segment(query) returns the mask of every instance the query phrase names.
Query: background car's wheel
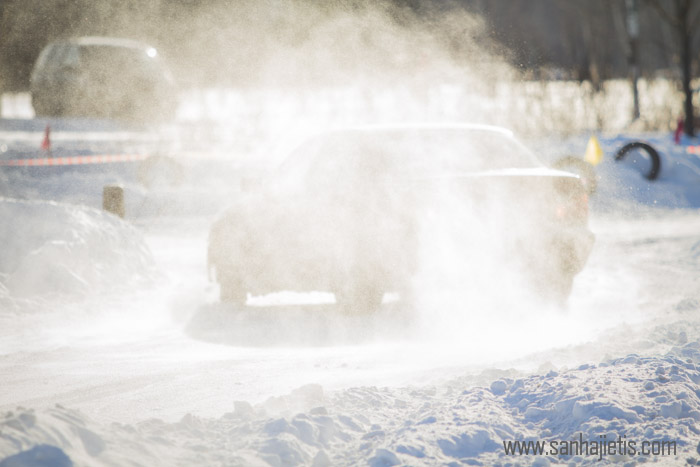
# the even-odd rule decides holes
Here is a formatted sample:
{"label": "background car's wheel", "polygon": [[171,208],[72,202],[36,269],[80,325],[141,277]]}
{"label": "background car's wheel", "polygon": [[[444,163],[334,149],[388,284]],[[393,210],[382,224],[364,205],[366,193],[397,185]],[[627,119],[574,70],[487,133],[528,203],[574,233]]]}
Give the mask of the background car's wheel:
{"label": "background car's wheel", "polygon": [[36,96],[32,96],[32,107],[34,108],[35,116],[38,117],[56,117],[61,116],[63,112],[61,106],[55,102],[50,101],[46,98],[40,98]]}
{"label": "background car's wheel", "polygon": [[377,311],[381,306],[384,293],[384,289],[377,284],[370,282],[363,283],[355,282],[351,282],[341,287],[335,291],[335,296],[337,304],[347,313],[356,314],[371,313]]}

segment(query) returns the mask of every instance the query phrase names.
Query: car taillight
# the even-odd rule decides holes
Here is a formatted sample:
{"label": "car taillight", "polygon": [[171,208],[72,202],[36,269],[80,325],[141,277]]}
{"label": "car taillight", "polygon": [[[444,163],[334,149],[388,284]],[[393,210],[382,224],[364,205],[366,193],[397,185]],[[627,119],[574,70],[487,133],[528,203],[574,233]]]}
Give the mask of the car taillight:
{"label": "car taillight", "polygon": [[573,178],[566,179],[557,181],[555,185],[557,195],[554,207],[556,219],[562,222],[586,222],[588,218],[588,195],[583,185],[579,179]]}
{"label": "car taillight", "polygon": [[585,193],[580,196],[572,200],[562,200],[556,207],[556,217],[560,220],[568,220],[583,221],[587,219],[588,215],[588,197]]}

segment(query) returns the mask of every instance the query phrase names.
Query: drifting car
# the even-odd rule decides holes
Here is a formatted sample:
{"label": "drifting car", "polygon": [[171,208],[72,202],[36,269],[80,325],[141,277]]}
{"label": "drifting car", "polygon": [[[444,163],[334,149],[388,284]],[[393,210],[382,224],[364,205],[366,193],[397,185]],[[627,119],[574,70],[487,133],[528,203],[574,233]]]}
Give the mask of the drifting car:
{"label": "drifting car", "polygon": [[130,120],[141,120],[150,119],[166,120],[173,117],[177,105],[175,86],[172,75],[160,59],[155,48],[131,39],[103,37],[80,37],[52,42],[43,49],[36,62],[30,78],[30,89],[32,105],[38,117],[78,117],[111,118]]}
{"label": "drifting car", "polygon": [[[594,239],[588,227],[588,201],[586,189],[577,175],[544,167],[534,155],[503,128],[475,125],[410,125],[406,126],[358,128],[333,131],[313,137],[298,147],[258,190],[244,194],[211,225],[208,246],[208,264],[220,287],[220,300],[245,306],[248,294],[258,295],[279,291],[329,291],[335,294],[336,302],[349,310],[366,311],[378,309],[387,291],[408,297],[421,263],[420,252],[426,229],[448,217],[458,231],[496,224],[497,244],[519,256],[527,280],[536,290],[559,300],[568,297],[574,278],[587,261]],[[468,208],[469,216],[454,215],[463,207]],[[469,263],[469,257],[455,259]]]}

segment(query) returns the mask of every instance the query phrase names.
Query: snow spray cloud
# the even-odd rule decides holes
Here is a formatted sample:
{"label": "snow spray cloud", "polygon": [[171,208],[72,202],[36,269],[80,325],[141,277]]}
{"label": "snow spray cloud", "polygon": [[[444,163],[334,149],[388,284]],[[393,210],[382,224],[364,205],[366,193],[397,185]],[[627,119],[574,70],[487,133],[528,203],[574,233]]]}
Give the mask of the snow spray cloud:
{"label": "snow spray cloud", "polygon": [[494,78],[510,75],[502,61],[488,53],[483,24],[480,19],[460,8],[430,5],[422,8],[409,8],[397,2],[343,1],[321,3],[300,1],[274,2],[249,1],[235,2],[204,2],[192,6],[189,12],[175,19],[173,29],[188,31],[177,53],[183,58],[176,66],[186,75],[182,77],[194,86],[277,87],[293,92],[297,90],[313,90],[329,86],[391,87],[409,85],[416,90],[452,80],[468,85],[479,85],[481,90]]}
{"label": "snow spray cloud", "polygon": [[506,322],[520,315],[534,314],[537,307],[548,307],[565,298],[567,290],[558,290],[555,283],[548,283],[547,271],[555,271],[555,252],[550,244],[548,224],[555,208],[553,201],[556,194],[549,177],[520,176],[497,172],[503,166],[522,169],[536,164],[527,152],[519,152],[517,144],[503,135],[486,133],[480,137],[489,141],[476,139],[469,145],[461,145],[455,152],[459,157],[481,161],[480,171],[464,172],[455,171],[428,195],[428,210],[421,226],[420,263],[415,279],[416,298],[423,315],[425,329],[444,338],[449,334],[458,339],[470,335],[472,339],[499,328]]}
{"label": "snow spray cloud", "polygon": [[[233,135],[231,139],[257,145],[266,140],[276,140],[288,130],[317,131],[332,126],[405,121],[465,121],[511,125],[524,121],[519,112],[502,112],[492,99],[497,84],[514,82],[518,75],[492,48],[481,20],[456,5],[408,7],[388,2],[353,1],[318,4],[314,2],[261,2],[251,0],[239,2],[178,2],[178,6],[163,2],[147,7],[149,16],[161,12],[161,28],[140,30],[126,21],[115,21],[121,26],[109,33],[134,36],[161,48],[184,87],[229,89],[214,95],[228,107],[222,111],[199,114],[206,119],[218,118],[221,130]],[[488,313],[488,303],[473,303],[473,297],[489,297],[508,289],[507,297],[516,297],[510,291],[522,289],[519,277],[508,278],[520,266],[512,253],[495,241],[503,231],[515,228],[497,213],[505,199],[487,205],[486,216],[471,212],[469,204],[450,193],[443,203],[449,213],[456,204],[455,212],[430,227],[446,227],[424,235],[440,240],[437,246],[445,250],[423,255],[420,268],[430,280],[448,277],[437,285],[424,287],[418,301],[431,302],[431,291],[446,288],[452,294],[458,282],[472,284],[472,290],[489,291],[488,295],[465,293],[450,303]],[[457,312],[452,305],[437,308],[448,319],[438,320],[449,326],[451,315]],[[231,146],[231,158],[245,154],[240,146]],[[495,277],[507,278],[506,285],[487,280]],[[134,11],[116,13],[121,18],[134,15]],[[531,225],[518,226],[527,234]],[[469,247],[488,243],[489,248]]]}
{"label": "snow spray cloud", "polygon": [[[165,52],[184,88],[208,88],[208,93],[186,93],[190,101],[199,103],[182,109],[182,118],[204,118],[237,141],[253,138],[258,146],[287,134],[297,132],[305,134],[327,127],[398,121],[467,121],[505,124],[522,121],[510,112],[494,111],[493,96],[497,82],[514,80],[517,74],[506,62],[489,39],[482,19],[456,4],[427,4],[409,7],[399,2],[373,2],[360,0],[339,2],[205,2],[193,5],[170,20],[170,30],[186,32],[173,40],[179,47]],[[252,151],[232,143],[236,154]],[[267,147],[258,152],[265,156]]]}
{"label": "snow spray cloud", "polygon": [[[320,6],[303,2],[286,3],[283,9],[243,2],[233,13],[220,5],[215,16],[203,7],[194,14],[214,21],[220,45],[235,33],[239,48],[200,48],[215,53],[227,52],[240,56],[228,70],[224,64],[215,76],[222,84],[235,78],[237,102],[256,111],[244,116],[237,108],[218,116],[228,130],[247,125],[258,139],[276,139],[289,130],[318,132],[329,127],[417,121],[469,121],[477,123],[508,123],[522,120],[514,111],[506,115],[494,111],[490,97],[497,82],[516,79],[516,74],[497,54],[490,53],[482,21],[457,7],[420,12],[388,3],[352,2]],[[532,245],[503,244],[504,231],[508,238],[532,238],[537,226],[527,222],[517,226],[508,222],[508,212],[499,212],[515,199],[512,193],[491,192],[487,183],[477,188],[476,196],[489,196],[487,202],[471,206],[458,191],[425,195],[444,197],[429,204],[442,206],[436,220],[414,234],[420,237],[404,256],[398,254],[387,269],[386,277],[403,265],[397,263],[418,252],[418,275],[413,292],[420,313],[433,312],[419,317],[435,325],[426,331],[439,335],[442,331],[463,328],[479,333],[478,319],[488,320],[494,329],[492,300],[497,297],[510,306],[529,291],[520,269],[527,268],[519,253]],[[349,195],[363,208],[356,216],[344,217],[331,206],[314,218],[325,218],[328,224],[362,225],[370,221],[377,229],[405,233],[401,224],[405,213],[410,217],[427,200],[397,201],[389,193],[381,202],[371,197],[372,188],[359,183]],[[333,175],[349,173],[338,169],[295,171],[295,160],[279,174],[285,181],[299,173],[298,184],[312,183],[340,190],[342,181]],[[249,233],[250,240],[270,246],[285,242],[274,236],[285,230],[281,225],[269,225],[263,235]],[[333,157],[342,165],[343,144],[334,142],[315,160],[327,164]],[[294,265],[296,251],[274,248],[278,264]],[[350,250],[335,251],[336,257],[349,267],[357,259]],[[315,234],[308,217],[298,216],[296,230]],[[385,217],[366,212],[373,209],[394,211]],[[546,253],[534,247],[536,260],[547,261]],[[442,148],[450,155],[460,152],[457,147]],[[248,210],[258,208],[253,195]],[[469,99],[464,99],[463,89],[469,89]],[[376,174],[366,174],[365,180],[373,180]],[[518,217],[528,219],[527,212],[520,212]],[[230,232],[237,223],[232,216]],[[518,313],[529,312],[519,305]],[[431,171],[430,162],[422,169]],[[519,206],[525,211],[536,208]]]}

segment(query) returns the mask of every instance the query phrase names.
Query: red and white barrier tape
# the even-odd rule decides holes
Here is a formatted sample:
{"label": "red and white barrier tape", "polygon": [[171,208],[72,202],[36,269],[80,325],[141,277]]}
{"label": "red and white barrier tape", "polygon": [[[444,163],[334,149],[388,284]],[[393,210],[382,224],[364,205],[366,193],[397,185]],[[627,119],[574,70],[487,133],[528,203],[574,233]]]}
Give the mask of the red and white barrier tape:
{"label": "red and white barrier tape", "polygon": [[686,148],[686,152],[689,154],[691,154],[700,155],[700,146],[689,146]]}
{"label": "red and white barrier tape", "polygon": [[87,155],[71,156],[31,158],[0,160],[0,166],[56,166],[73,165],[96,164],[102,164],[124,162],[138,161],[147,159],[149,155],[133,154],[109,154],[107,155]]}

